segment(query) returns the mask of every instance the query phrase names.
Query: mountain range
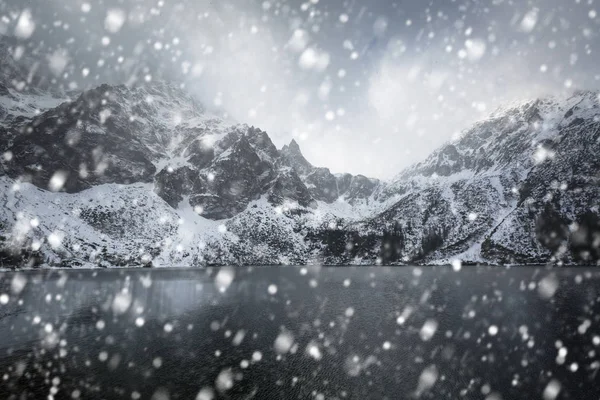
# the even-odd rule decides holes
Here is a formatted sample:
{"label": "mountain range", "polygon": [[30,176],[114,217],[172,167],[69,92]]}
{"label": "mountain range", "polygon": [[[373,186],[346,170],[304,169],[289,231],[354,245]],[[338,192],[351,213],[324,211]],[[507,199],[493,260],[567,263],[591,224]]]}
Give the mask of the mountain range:
{"label": "mountain range", "polygon": [[20,73],[19,62],[15,61],[15,46],[2,41],[5,56],[0,61],[0,203],[0,263],[6,267],[43,265],[77,267],[102,266],[178,266],[304,264],[428,264],[451,263],[526,264],[597,264],[600,257],[600,94],[592,91],[578,92],[562,98],[551,97],[505,106],[463,132],[461,136],[436,150],[426,159],[400,172],[391,182],[358,175],[337,174],[309,163],[296,140],[278,150],[264,130],[213,115],[180,86],[160,81],[132,87],[106,84],[81,92],[54,90],[50,80],[35,79],[34,74]]}

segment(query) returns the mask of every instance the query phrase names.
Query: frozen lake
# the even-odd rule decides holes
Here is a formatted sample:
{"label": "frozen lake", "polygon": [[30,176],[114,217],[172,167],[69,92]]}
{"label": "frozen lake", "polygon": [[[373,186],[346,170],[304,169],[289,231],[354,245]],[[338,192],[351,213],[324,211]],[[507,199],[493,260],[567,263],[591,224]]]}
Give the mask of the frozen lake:
{"label": "frozen lake", "polygon": [[218,268],[203,270],[55,270],[0,273],[0,398],[5,399],[114,399],[292,399],[518,399],[591,399],[600,397],[600,268],[518,268],[464,267],[458,272],[449,267],[284,267],[259,268]]}

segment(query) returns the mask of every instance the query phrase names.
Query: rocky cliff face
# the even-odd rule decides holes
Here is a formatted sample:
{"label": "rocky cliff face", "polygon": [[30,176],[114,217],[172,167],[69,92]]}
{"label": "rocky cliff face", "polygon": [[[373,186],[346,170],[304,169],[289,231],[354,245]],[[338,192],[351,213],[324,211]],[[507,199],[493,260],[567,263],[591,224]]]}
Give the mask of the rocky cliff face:
{"label": "rocky cliff face", "polygon": [[336,175],[308,163],[295,140],[278,151],[265,131],[212,116],[182,89],[162,82],[136,88],[104,85],[77,95],[58,95],[40,91],[20,91],[9,84],[0,95],[0,151],[2,155],[0,185],[0,227],[4,264],[133,265],[167,265],[323,263],[436,263],[456,260],[495,263],[597,262],[600,245],[600,106],[597,92],[578,93],[567,99],[544,99],[509,107],[474,125],[457,140],[440,148],[424,161],[407,169],[390,182],[346,174]]}
{"label": "rocky cliff face", "polygon": [[[597,260],[597,253],[581,251],[581,246],[597,248],[599,238],[597,225],[600,173],[598,152],[600,148],[600,113],[598,93],[583,92],[566,99],[550,99],[533,101],[498,111],[487,120],[480,122],[464,133],[460,139],[439,149],[424,161],[404,171],[390,184],[382,188],[375,196],[380,199],[399,198],[395,203],[379,216],[360,225],[359,229],[379,231],[395,228],[402,234],[404,244],[398,248],[398,257],[428,261],[453,258],[513,263],[530,263],[565,260],[572,261],[584,259]],[[590,242],[591,235],[595,237],[596,243]]]}
{"label": "rocky cliff face", "polygon": [[353,176],[349,174],[333,175],[328,168],[321,168],[315,167],[306,160],[302,154],[298,143],[293,139],[290,144],[283,147],[280,153],[283,164],[288,166],[294,170],[299,175],[313,197],[318,200],[330,203],[342,198],[352,204],[360,200],[366,199],[370,197],[380,182],[376,179],[371,179],[361,175]]}

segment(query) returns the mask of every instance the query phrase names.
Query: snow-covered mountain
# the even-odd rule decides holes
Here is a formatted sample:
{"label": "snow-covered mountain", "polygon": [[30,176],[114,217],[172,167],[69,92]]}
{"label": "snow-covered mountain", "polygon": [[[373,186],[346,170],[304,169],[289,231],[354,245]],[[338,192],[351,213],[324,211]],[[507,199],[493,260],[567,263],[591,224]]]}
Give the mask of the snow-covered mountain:
{"label": "snow-covered mountain", "polygon": [[[0,127],[2,152],[2,199],[5,205],[2,215],[2,228],[6,253],[19,249],[38,254],[39,260],[53,263],[67,255],[69,260],[85,264],[103,260],[115,264],[152,262],[156,265],[215,263],[262,263],[305,262],[310,255],[298,229],[308,219],[312,225],[327,210],[340,208],[335,203],[364,202],[373,192],[379,181],[349,174],[334,176],[326,168],[315,168],[305,160],[295,142],[279,151],[261,129],[227,121],[210,114],[182,89],[165,83],[154,83],[136,88],[103,85],[64,102],[46,93],[21,93],[10,87],[0,105],[4,119]],[[28,99],[21,104],[33,104],[23,112],[14,99]],[[132,204],[151,204],[152,213],[136,207]],[[303,160],[303,171],[293,167],[298,160]],[[61,238],[58,248],[49,238]]]}
{"label": "snow-covered mountain", "polygon": [[572,262],[598,259],[600,243],[599,208],[600,200],[600,96],[594,92],[581,92],[565,99],[552,98],[528,102],[499,110],[488,119],[475,124],[457,140],[442,147],[425,160],[400,173],[390,184],[381,187],[375,198],[379,200],[393,198],[395,203],[375,218],[359,223],[356,229],[363,231],[387,232],[394,229],[402,236],[403,244],[399,249],[399,256],[426,261],[457,259],[506,263],[530,263],[556,261]]}
{"label": "snow-covered mountain", "polygon": [[336,175],[308,163],[295,140],[278,150],[264,130],[213,116],[182,89],[166,83],[154,83],[139,87],[103,85],[76,95],[37,90],[21,90],[8,84],[0,92],[0,202],[0,236],[3,265],[116,265],[197,266],[211,264],[265,264],[320,263],[337,264],[475,262],[503,263],[596,262],[600,256],[600,102],[598,93],[582,92],[565,99],[543,99],[507,107],[480,122],[418,164],[404,170],[391,183],[349,174]]}

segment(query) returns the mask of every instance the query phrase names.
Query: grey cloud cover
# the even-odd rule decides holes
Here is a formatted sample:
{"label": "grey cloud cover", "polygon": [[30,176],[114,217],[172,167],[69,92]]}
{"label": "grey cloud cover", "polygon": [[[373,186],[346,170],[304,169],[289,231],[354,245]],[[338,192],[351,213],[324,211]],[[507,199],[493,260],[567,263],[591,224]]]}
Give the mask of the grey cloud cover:
{"label": "grey cloud cover", "polygon": [[[211,109],[265,129],[279,147],[296,137],[311,163],[330,167],[335,172],[350,172],[388,178],[418,160],[500,105],[533,97],[598,87],[598,11],[593,1],[518,1],[500,0],[478,1],[336,1],[321,0],[299,1],[107,1],[55,0],[46,2],[14,0],[0,2],[0,33],[13,34],[22,11],[28,9],[36,26],[29,50],[61,51],[69,61],[61,80],[81,88],[106,81],[134,83],[146,79],[181,80]],[[126,13],[125,22],[115,30],[106,24],[111,9]]]}

